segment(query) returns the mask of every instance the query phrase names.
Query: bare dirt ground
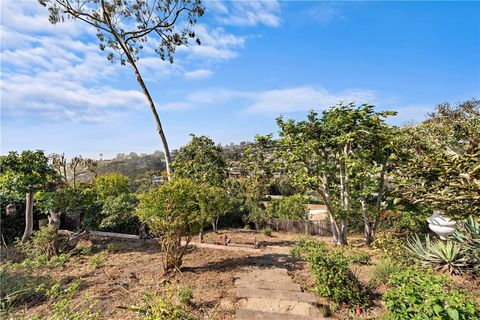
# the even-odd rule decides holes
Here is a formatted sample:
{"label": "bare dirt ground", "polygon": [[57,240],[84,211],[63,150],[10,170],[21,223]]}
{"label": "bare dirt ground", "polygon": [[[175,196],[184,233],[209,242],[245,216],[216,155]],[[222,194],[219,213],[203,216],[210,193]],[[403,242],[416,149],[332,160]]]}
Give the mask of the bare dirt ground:
{"label": "bare dirt ground", "polygon": [[[189,309],[194,312],[199,319],[234,319],[236,301],[235,297],[234,276],[244,272],[245,267],[253,266],[285,268],[294,281],[307,291],[314,287],[314,280],[308,272],[306,264],[293,258],[288,254],[289,248],[300,235],[274,232],[269,236],[251,230],[237,229],[231,229],[213,233],[207,233],[204,238],[206,243],[223,244],[223,234],[226,233],[233,248],[235,244],[253,245],[254,234],[262,249],[257,253],[192,247],[184,258],[183,265],[180,272],[168,278],[168,282],[175,288],[189,287],[193,288],[193,299]],[[95,244],[98,252],[104,252],[104,260],[97,264],[92,263],[94,254],[72,256],[63,267],[35,271],[35,276],[49,275],[53,279],[67,283],[80,280],[81,285],[74,298],[73,303],[85,304],[85,298],[95,311],[100,311],[103,319],[135,319],[137,315],[121,307],[138,305],[146,293],[158,291],[162,289],[167,281],[161,270],[161,254],[158,246],[155,242],[133,241],[119,241],[107,240]],[[48,301],[34,306],[25,307],[16,312],[15,317],[47,314],[52,305]],[[480,294],[479,283],[466,278],[457,278],[455,282],[465,289],[475,294]],[[367,284],[370,279],[373,265],[368,266],[355,266],[355,270],[361,281]],[[360,237],[350,237],[350,244],[368,253],[374,263],[378,258],[372,250],[362,244]],[[361,318],[375,318],[384,310],[377,300],[377,306]],[[339,310],[333,315],[340,320],[349,318],[351,310]],[[330,246],[330,237],[316,237]],[[319,308],[324,309],[326,304],[324,300],[320,299]],[[86,241],[81,245],[86,246],[92,245],[91,241]],[[382,293],[385,289],[380,287],[378,294]]]}

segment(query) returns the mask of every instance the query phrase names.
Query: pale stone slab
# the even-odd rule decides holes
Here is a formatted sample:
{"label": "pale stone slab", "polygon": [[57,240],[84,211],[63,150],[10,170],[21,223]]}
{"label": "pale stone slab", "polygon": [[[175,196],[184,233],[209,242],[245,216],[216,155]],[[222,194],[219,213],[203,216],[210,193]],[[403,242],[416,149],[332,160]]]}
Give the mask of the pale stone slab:
{"label": "pale stone slab", "polygon": [[311,304],[306,302],[284,301],[284,300],[261,298],[250,298],[246,299],[242,299],[238,301],[237,306],[238,309],[246,309],[254,311],[260,311],[278,313],[284,313],[294,315],[315,316],[319,316],[320,314],[319,310]]}
{"label": "pale stone slab", "polygon": [[316,303],[317,300],[314,294],[305,292],[298,292],[283,290],[256,289],[245,288],[239,287],[241,288],[237,288],[236,297],[239,298],[266,298],[291,301],[307,302]]}
{"label": "pale stone slab", "polygon": [[240,279],[235,280],[235,287],[241,287],[255,289],[255,288],[266,289],[273,289],[280,290],[295,291],[300,292],[302,291],[300,285],[297,284],[290,281],[290,282],[285,281],[285,282],[276,281],[254,280]]}
{"label": "pale stone slab", "polygon": [[321,319],[319,318],[300,315],[296,315],[280,313],[276,313],[257,311],[250,310],[244,309],[239,309],[236,313],[236,319],[239,320],[308,320]]}

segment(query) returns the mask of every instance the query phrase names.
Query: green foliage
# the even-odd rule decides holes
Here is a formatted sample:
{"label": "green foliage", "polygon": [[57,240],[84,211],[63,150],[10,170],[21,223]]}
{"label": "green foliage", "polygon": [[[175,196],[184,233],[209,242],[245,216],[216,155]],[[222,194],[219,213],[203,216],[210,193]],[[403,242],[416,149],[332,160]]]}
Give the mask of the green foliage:
{"label": "green foliage", "polygon": [[375,284],[381,284],[386,285],[388,282],[390,277],[394,274],[396,274],[404,270],[405,270],[405,265],[401,261],[389,259],[381,259],[373,268],[372,271],[372,277],[371,282]]}
{"label": "green foliage", "polygon": [[480,273],[480,223],[476,221],[473,217],[469,217],[469,218],[463,221],[457,222],[456,230],[452,237],[456,242],[462,245],[463,255],[467,258],[468,264],[472,267],[472,271],[476,273]]}
{"label": "green foliage", "polygon": [[180,304],[185,305],[190,304],[193,298],[193,288],[190,286],[186,286],[188,287],[179,288],[177,293],[177,297]]}
{"label": "green foliage", "polygon": [[53,181],[57,178],[55,170],[49,166],[47,157],[45,156],[43,151],[31,151],[22,151],[19,155],[17,152],[11,151],[8,155],[0,157],[0,166],[2,169],[2,177],[0,180],[0,190],[5,198],[11,198],[13,197],[12,193],[19,193],[23,194],[30,191],[34,191],[45,187],[48,181]]}
{"label": "green foliage", "polygon": [[254,143],[246,147],[243,154],[242,163],[243,166],[248,173],[248,176],[245,182],[247,194],[247,198],[252,202],[258,203],[262,201],[263,197],[268,194],[269,189],[272,184],[276,163],[275,155],[273,153],[275,144],[271,135],[264,136],[256,135]]}
{"label": "green foliage", "polygon": [[270,227],[266,227],[262,229],[262,233],[267,236],[270,237],[272,236],[272,229]]}
{"label": "green foliage", "polygon": [[28,319],[31,320],[62,320],[66,319],[73,320],[96,320],[101,318],[101,315],[99,311],[95,312],[92,310],[97,301],[88,301],[87,296],[84,296],[83,302],[73,305],[73,296],[78,290],[81,284],[79,281],[75,281],[66,287],[65,288],[58,282],[51,287],[44,287],[40,286],[37,291],[43,292],[48,298],[57,300],[53,304],[51,310],[45,315],[39,316],[39,314]]}
{"label": "green foliage", "polygon": [[308,114],[305,121],[296,122],[292,120],[277,119],[280,137],[278,148],[279,165],[282,171],[287,173],[294,185],[301,191],[312,191],[321,197],[333,218],[334,241],[342,245],[346,244],[346,222],[349,217],[360,212],[367,216],[366,221],[374,220],[375,214],[382,209],[382,201],[387,185],[382,182],[386,173],[394,169],[398,158],[396,154],[395,129],[385,123],[384,118],[395,114],[395,112],[376,112],[373,105],[358,105],[341,103],[323,112],[321,118],[314,110]]}
{"label": "green foliage", "polygon": [[138,234],[139,222],[138,218],[134,213],[137,200],[135,196],[131,194],[124,193],[117,196],[110,196],[105,199],[101,213],[101,219],[98,226],[100,230],[111,231],[125,233]]}
{"label": "green foliage", "polygon": [[217,227],[219,218],[227,213],[231,205],[229,197],[225,189],[216,186],[212,186],[208,184],[198,184],[199,191],[198,189],[197,200],[199,205],[200,211],[200,215],[206,219],[205,222],[213,224],[214,231],[217,231]]}
{"label": "green foliage", "polygon": [[24,242],[18,241],[15,246],[26,258],[38,261],[47,261],[55,255],[57,254],[56,246],[57,240],[57,236],[56,232],[52,227],[48,226],[44,226],[38,230],[33,233],[32,237],[28,240]]}
{"label": "green foliage", "polygon": [[376,235],[375,239],[372,244],[372,248],[378,252],[381,253],[382,257],[390,259],[408,259],[408,252],[405,248],[404,243],[401,239],[394,234],[390,232],[384,232]]}
{"label": "green foliage", "polygon": [[[424,244],[417,235],[408,239],[406,248],[423,264],[433,267],[441,272],[457,274],[468,271],[474,272],[478,271],[479,251],[480,250],[479,239],[472,238],[472,234],[462,234],[468,229],[474,227],[468,222],[462,227],[458,227],[454,237],[445,241],[437,239],[432,241],[427,233]],[[464,226],[469,224],[469,228]]]}
{"label": "green foliage", "polygon": [[431,208],[445,211],[452,218],[465,218],[471,215],[478,216],[480,212],[480,100],[470,100],[452,107],[448,104],[439,105],[434,113],[426,120],[415,127],[405,129],[410,139],[409,143],[411,156],[399,172],[397,182],[399,186],[398,192],[402,198],[412,203],[419,203]]}
{"label": "green foliage", "polygon": [[228,211],[222,218],[220,225],[224,227],[239,227],[244,225],[248,211],[246,210],[245,203],[247,198],[246,193],[246,188],[245,184],[242,180],[233,178],[227,178],[225,182],[225,190],[229,198],[230,205]]}
{"label": "green foliage", "polygon": [[189,180],[179,179],[175,179],[158,188],[141,195],[139,204],[136,213],[140,220],[147,223],[152,233],[159,239],[162,251],[164,252],[163,259],[163,264],[164,272],[179,268],[184,254],[186,251],[186,246],[182,247],[180,243],[182,237],[186,237],[189,241],[192,236],[200,231],[207,219],[202,213],[199,203],[199,195],[201,191],[198,184]]}
{"label": "green foliage", "polygon": [[307,210],[305,203],[306,201],[305,197],[299,194],[283,197],[279,199],[275,199],[271,201],[266,210],[267,212],[267,216],[276,218],[292,220],[303,220],[307,218],[306,214]]}
{"label": "green foliage", "polygon": [[52,282],[48,277],[38,277],[32,276],[28,270],[22,269],[13,270],[10,266],[5,264],[0,267],[0,315],[3,316],[8,314],[13,309],[20,305],[29,303],[33,301],[40,301],[45,298],[44,294],[37,291],[37,287]]}
{"label": "green foliage", "polygon": [[103,266],[105,263],[107,259],[108,255],[108,251],[102,251],[94,255],[89,258],[89,265],[91,266],[95,269]]}
{"label": "green foliage", "polygon": [[195,316],[191,313],[187,311],[183,303],[175,299],[174,294],[172,290],[166,290],[163,294],[153,293],[147,293],[139,306],[125,307],[127,309],[136,313],[139,320],[156,320],[160,319],[169,320],[196,320]]}
{"label": "green foliage", "polygon": [[366,252],[357,248],[347,247],[341,247],[336,250],[340,250],[344,256],[348,259],[350,263],[360,265],[369,265],[371,261],[370,260],[370,255]]}
{"label": "green foliage", "polygon": [[180,148],[178,152],[172,165],[174,169],[174,173],[175,177],[189,179],[200,183],[204,183],[215,186],[222,186],[226,178],[226,164],[223,158],[222,152],[223,148],[219,145],[215,145],[214,141],[205,136],[196,136],[192,134],[192,140],[186,145]]}
{"label": "green foliage", "polygon": [[113,172],[106,175],[97,177],[94,181],[94,188],[99,199],[104,200],[108,197],[116,197],[122,195],[120,194],[129,193],[130,189],[130,182],[129,178],[117,172]]}
{"label": "green foliage", "polygon": [[476,306],[473,300],[469,299],[466,293],[455,289],[447,280],[447,278],[441,275],[436,275],[432,272],[427,270],[420,270],[411,268],[404,271],[392,274],[389,280],[390,289],[382,296],[382,301],[389,312],[387,318],[392,320],[409,319],[446,319],[458,320],[477,319],[480,315],[480,311]]}
{"label": "green foliage", "polygon": [[365,308],[369,303],[369,290],[362,285],[349,266],[349,259],[345,257],[340,250],[327,250],[323,242],[303,238],[298,241],[292,250],[292,255],[305,259],[309,264],[309,269],[316,281],[316,291],[320,296],[327,297],[336,304],[346,304],[350,306],[355,306],[358,304]]}

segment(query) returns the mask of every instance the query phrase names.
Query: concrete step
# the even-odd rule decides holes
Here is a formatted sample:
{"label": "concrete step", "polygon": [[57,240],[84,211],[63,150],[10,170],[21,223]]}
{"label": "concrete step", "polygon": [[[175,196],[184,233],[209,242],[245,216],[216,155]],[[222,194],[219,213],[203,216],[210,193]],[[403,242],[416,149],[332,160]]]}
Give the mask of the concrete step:
{"label": "concrete step", "polygon": [[278,313],[284,313],[294,315],[305,315],[312,316],[321,315],[318,309],[310,303],[304,302],[287,301],[274,299],[260,298],[249,298],[247,299],[242,299],[237,302],[237,309],[246,309],[254,311],[258,311]]}
{"label": "concrete step", "polygon": [[235,287],[239,288],[239,287],[255,289],[255,288],[266,289],[273,289],[280,290],[295,291],[300,292],[302,291],[300,285],[292,282],[291,280],[287,282],[274,281],[258,280],[237,279],[235,282]]}
{"label": "concrete step", "polygon": [[266,312],[249,310],[245,309],[238,309],[236,313],[236,319],[239,320],[309,320],[322,319],[322,318],[306,316],[302,315],[296,315],[281,313]]}
{"label": "concrete step", "polygon": [[281,300],[292,301],[305,302],[316,303],[317,299],[313,293],[301,292],[282,290],[259,289],[245,288],[239,287],[236,291],[236,297],[240,299],[243,298],[263,298]]}

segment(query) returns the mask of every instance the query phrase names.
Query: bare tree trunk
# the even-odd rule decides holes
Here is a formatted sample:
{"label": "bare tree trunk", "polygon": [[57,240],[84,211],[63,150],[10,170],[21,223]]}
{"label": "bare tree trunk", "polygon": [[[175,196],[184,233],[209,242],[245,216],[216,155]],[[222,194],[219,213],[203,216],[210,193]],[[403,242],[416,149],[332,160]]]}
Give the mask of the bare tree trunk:
{"label": "bare tree trunk", "polygon": [[373,226],[371,222],[370,223],[370,218],[367,206],[365,197],[361,197],[360,200],[361,207],[363,219],[364,219],[364,238],[367,245],[369,245],[372,243],[374,234],[373,233]]}
{"label": "bare tree trunk", "polygon": [[339,231],[338,236],[337,245],[346,245],[348,244],[347,237],[347,224],[345,220],[344,219],[340,219],[338,223],[339,227]]}
{"label": "bare tree trunk", "polygon": [[163,145],[166,168],[168,178],[170,181],[172,170],[170,165],[171,163],[171,157],[169,149],[167,140],[164,132],[162,126],[159,116],[152,98],[141,75],[133,57],[132,57],[131,53],[128,48],[126,43],[124,43],[112,25],[110,20],[110,16],[104,11],[104,16],[107,23],[118,43],[121,45],[122,49],[126,56],[130,65],[131,65],[135,74],[136,78],[142,89],[142,90],[148,101],[149,106],[155,121],[156,125],[156,129],[161,139]]}
{"label": "bare tree trunk", "polygon": [[22,237],[22,242],[24,242],[29,239],[33,231],[33,205],[34,195],[33,191],[31,191],[26,193],[26,202],[25,221],[26,223],[24,233]]}

